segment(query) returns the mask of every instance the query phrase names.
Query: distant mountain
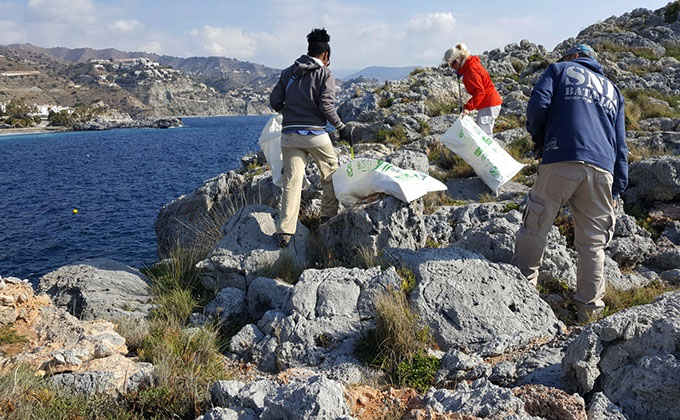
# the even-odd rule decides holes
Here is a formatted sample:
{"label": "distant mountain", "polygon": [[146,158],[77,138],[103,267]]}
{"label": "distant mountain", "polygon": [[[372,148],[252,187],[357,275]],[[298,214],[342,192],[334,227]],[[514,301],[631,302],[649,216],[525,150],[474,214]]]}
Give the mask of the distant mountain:
{"label": "distant mountain", "polygon": [[14,57],[21,59],[34,59],[38,56],[46,56],[62,63],[81,63],[93,60],[117,60],[131,58],[147,58],[164,66],[192,75],[199,76],[200,81],[211,87],[223,92],[242,87],[248,86],[256,89],[261,86],[273,86],[276,82],[280,73],[280,70],[253,63],[222,57],[193,57],[185,58],[142,52],[127,52],[111,48],[99,50],[88,48],[79,48],[73,49],[61,47],[49,48],[44,48],[28,44],[12,44],[4,47],[0,46],[0,54],[4,48],[11,50]]}
{"label": "distant mountain", "polygon": [[371,66],[358,71],[354,70],[339,70],[333,72],[336,78],[347,80],[361,77],[378,79],[379,81],[392,80],[399,80],[408,76],[417,66],[395,67]]}

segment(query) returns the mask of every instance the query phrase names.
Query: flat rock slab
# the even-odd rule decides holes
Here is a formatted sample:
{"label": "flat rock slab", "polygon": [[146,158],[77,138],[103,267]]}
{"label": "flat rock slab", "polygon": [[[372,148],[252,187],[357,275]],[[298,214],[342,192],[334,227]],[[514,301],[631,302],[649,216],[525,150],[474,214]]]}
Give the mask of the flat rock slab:
{"label": "flat rock slab", "polygon": [[129,317],[139,318],[146,317],[152,308],[149,280],[138,270],[116,261],[108,259],[93,259],[62,267],[41,277],[39,281],[38,290],[49,295],[56,306],[64,309],[78,318],[83,320],[128,318]]}
{"label": "flat rock slab", "polygon": [[499,355],[513,347],[525,345],[538,338],[553,338],[561,329],[561,325],[546,302],[542,300],[534,288],[513,265],[490,263],[484,256],[450,246],[450,248],[428,249],[417,252],[401,250],[389,250],[415,273],[418,282],[416,288],[410,295],[410,304],[432,331],[436,341],[442,350],[447,351],[452,347],[483,356]]}

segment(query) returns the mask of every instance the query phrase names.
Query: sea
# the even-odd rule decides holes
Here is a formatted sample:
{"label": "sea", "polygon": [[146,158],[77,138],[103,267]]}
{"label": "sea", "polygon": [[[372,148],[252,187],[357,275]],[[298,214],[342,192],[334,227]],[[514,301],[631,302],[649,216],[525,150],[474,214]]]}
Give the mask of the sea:
{"label": "sea", "polygon": [[240,157],[259,149],[257,143],[261,131],[270,116],[235,116],[231,117],[183,118],[184,127],[169,129],[120,129],[105,131],[69,132],[0,136],[0,276],[28,279],[35,284],[39,277],[62,266],[93,258],[109,258],[139,268],[153,264],[158,258],[154,223],[161,207],[185,194],[190,194],[210,178],[241,166]]}

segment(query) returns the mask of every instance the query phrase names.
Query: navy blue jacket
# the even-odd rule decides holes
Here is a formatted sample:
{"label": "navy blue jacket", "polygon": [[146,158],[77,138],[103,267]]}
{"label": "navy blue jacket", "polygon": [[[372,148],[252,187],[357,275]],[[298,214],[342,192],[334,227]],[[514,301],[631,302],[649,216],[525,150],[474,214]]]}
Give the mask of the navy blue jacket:
{"label": "navy blue jacket", "polygon": [[624,99],[616,86],[604,76],[601,65],[589,57],[580,57],[574,60],[551,64],[543,73],[533,90],[527,108],[527,129],[535,141],[543,143],[542,163],[552,163],[566,161],[583,161],[608,171],[613,174],[612,196],[616,197],[626,188],[628,181],[627,148],[625,137]]}

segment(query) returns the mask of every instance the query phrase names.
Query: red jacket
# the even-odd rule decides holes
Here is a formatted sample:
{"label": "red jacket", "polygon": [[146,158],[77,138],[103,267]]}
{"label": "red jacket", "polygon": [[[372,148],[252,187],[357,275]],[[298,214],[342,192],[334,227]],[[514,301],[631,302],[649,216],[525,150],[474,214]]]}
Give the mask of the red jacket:
{"label": "red jacket", "polygon": [[469,56],[465,61],[463,65],[458,71],[458,75],[463,76],[463,83],[466,89],[473,97],[464,105],[464,109],[469,110],[477,110],[494,106],[502,105],[502,99],[491,80],[489,74],[482,65],[478,56]]}

